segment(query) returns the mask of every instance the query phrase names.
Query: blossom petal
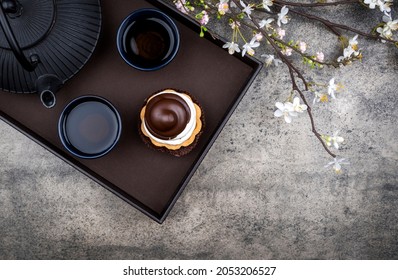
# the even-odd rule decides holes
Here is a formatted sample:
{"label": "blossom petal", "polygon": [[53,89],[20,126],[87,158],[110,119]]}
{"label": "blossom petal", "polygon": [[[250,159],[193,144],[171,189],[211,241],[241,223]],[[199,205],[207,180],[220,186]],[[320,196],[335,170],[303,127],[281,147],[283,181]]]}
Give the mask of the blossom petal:
{"label": "blossom petal", "polygon": [[229,48],[231,44],[232,43],[228,42],[226,43],[221,47],[224,48]]}
{"label": "blossom petal", "polygon": [[278,110],[275,111],[274,114],[275,117],[280,117],[284,115],[282,111],[278,109]]}
{"label": "blossom petal", "polygon": [[328,164],[324,165],[324,168],[327,168],[334,164],[334,160],[333,162],[329,162]]}
{"label": "blossom petal", "polygon": [[284,104],[280,102],[276,102],[275,105],[279,110],[284,111],[285,109],[285,108]]}
{"label": "blossom petal", "polygon": [[287,123],[291,123],[292,121],[292,119],[290,115],[289,114],[285,114],[284,117],[284,118],[286,122]]}
{"label": "blossom petal", "polygon": [[341,166],[337,161],[334,165],[334,167],[333,167],[336,172],[339,172],[341,170]]}
{"label": "blossom petal", "polygon": [[252,49],[253,48],[260,46],[260,43],[257,41],[252,44],[251,45]]}
{"label": "blossom petal", "polygon": [[313,100],[313,105],[315,105],[317,101],[317,96],[315,96]]}

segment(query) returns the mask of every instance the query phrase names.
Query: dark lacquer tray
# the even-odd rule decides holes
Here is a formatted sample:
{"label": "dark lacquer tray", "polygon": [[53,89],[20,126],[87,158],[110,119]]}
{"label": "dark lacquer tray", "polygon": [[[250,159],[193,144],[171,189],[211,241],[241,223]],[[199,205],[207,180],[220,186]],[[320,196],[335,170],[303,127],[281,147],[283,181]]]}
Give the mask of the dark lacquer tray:
{"label": "dark lacquer tray", "polygon": [[[36,94],[22,95],[0,92],[0,117],[5,121],[109,190],[158,222],[162,223],[241,99],[262,66],[259,62],[248,57],[232,56],[221,47],[225,42],[208,34],[205,39],[199,37],[200,27],[187,17],[161,1],[143,0],[102,0],[103,27],[98,45],[88,64],[57,93],[57,105],[52,109],[44,108]],[[170,87],[187,91],[194,95],[203,107],[206,119],[206,126],[196,148],[187,156],[180,158],[151,150],[142,142],[137,131],[139,110],[147,96],[161,89]],[[72,99],[84,95],[99,95],[109,100],[119,110],[122,120],[123,130],[119,143],[111,152],[102,158],[91,160],[78,159],[72,156],[63,148],[57,133],[57,124],[61,111]],[[181,37],[180,49],[175,59],[163,69],[152,72],[142,72],[129,67],[119,56],[115,43],[118,26],[129,13],[140,8],[154,6],[163,10],[176,21]]]}

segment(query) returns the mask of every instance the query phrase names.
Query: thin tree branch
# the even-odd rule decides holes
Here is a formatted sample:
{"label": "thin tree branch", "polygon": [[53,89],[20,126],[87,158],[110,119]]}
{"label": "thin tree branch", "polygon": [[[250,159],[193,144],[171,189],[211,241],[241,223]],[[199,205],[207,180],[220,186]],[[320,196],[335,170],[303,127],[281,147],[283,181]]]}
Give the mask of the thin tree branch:
{"label": "thin tree branch", "polygon": [[323,140],[321,134],[317,131],[312,113],[312,110],[307,101],[303,93],[298,86],[295,79],[293,71],[289,67],[290,78],[291,76],[292,86],[294,91],[298,92],[303,102],[307,107],[307,112],[311,122],[312,131],[314,134],[316,136],[323,146],[327,153],[334,158],[337,156],[333,153],[332,153]]}
{"label": "thin tree branch", "polygon": [[308,59],[316,63],[323,65],[337,67],[340,65],[338,63],[328,62],[323,62],[313,58],[310,56],[302,52],[297,48],[293,46],[291,46],[284,41],[277,38],[273,36],[271,36],[272,39],[277,42],[283,45],[292,49],[303,57]]}

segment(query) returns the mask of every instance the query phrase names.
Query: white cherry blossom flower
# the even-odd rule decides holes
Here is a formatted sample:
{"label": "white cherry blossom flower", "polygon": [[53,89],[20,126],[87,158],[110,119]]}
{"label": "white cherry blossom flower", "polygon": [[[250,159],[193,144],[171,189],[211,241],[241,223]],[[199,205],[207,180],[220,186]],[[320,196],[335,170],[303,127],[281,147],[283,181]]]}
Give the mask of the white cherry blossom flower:
{"label": "white cherry blossom flower", "polygon": [[260,42],[261,40],[262,42],[263,36],[261,33],[257,33],[256,35],[255,33],[254,39],[255,37],[256,41]]}
{"label": "white cherry blossom flower", "polygon": [[251,16],[250,16],[253,10],[254,10],[253,8],[253,4],[249,4],[247,5],[241,0],[240,3],[241,6],[243,7],[242,12],[246,13],[246,15],[247,15],[250,20],[251,18]]}
{"label": "white cherry blossom flower", "polygon": [[299,46],[299,50],[303,53],[305,52],[307,48],[307,44],[305,42],[301,41],[300,41],[298,45]]}
{"label": "white cherry blossom flower", "polygon": [[287,56],[291,56],[292,54],[292,48],[287,47],[281,51],[281,53]]}
{"label": "white cherry blossom flower", "polygon": [[299,97],[295,97],[293,101],[293,111],[297,112],[298,113],[302,113],[307,110],[308,106],[304,104],[300,104],[300,99]]}
{"label": "white cherry blossom flower", "polygon": [[350,45],[353,50],[358,50],[358,40],[357,42],[358,35],[355,35],[354,37],[349,40],[349,47]]}
{"label": "white cherry blossom flower", "polygon": [[349,46],[343,50],[343,56],[341,56],[336,60],[339,62],[343,61],[344,60],[350,60],[351,56],[351,55],[355,53],[355,50],[350,46]]}
{"label": "white cherry blossom flower", "polygon": [[269,67],[273,62],[275,66],[277,66],[283,62],[279,59],[276,59],[274,55],[263,54],[262,56],[261,54],[261,57],[265,57],[265,61],[266,67]]}
{"label": "white cherry blossom flower", "polygon": [[307,106],[304,104],[300,104],[300,99],[299,97],[295,97],[293,101],[293,103],[289,102],[282,103],[280,102],[276,102],[275,107],[276,105],[277,109],[274,113],[275,118],[276,117],[284,117],[284,119],[287,123],[291,123],[293,117],[297,117],[299,113],[302,113],[307,110]]}
{"label": "white cherry blossom flower", "polygon": [[205,10],[201,12],[201,16],[200,23],[202,26],[207,25],[208,21],[209,23],[209,19],[210,19],[208,14],[207,11],[205,11]]}
{"label": "white cherry blossom flower", "polygon": [[375,9],[375,8],[378,4],[378,0],[364,0],[364,3],[368,5],[370,9]]}
{"label": "white cherry blossom flower", "polygon": [[328,164],[323,167],[328,168],[331,166],[332,166],[333,170],[338,174],[339,174],[343,171],[341,171],[342,166],[340,165],[347,165],[351,163],[347,162],[345,158],[338,158],[336,157],[332,160],[334,161],[329,162]]}
{"label": "white cherry blossom flower", "polygon": [[239,28],[241,24],[240,23],[236,21],[232,21],[229,25],[230,25],[231,29],[235,30]]}
{"label": "white cherry blossom flower", "polygon": [[259,22],[259,24],[260,28],[264,28],[264,26],[266,30],[270,29],[272,27],[271,24],[274,20],[273,18],[267,18],[269,19],[264,19]]}
{"label": "white cherry blossom flower", "polygon": [[222,48],[228,48],[229,55],[230,53],[231,55],[235,53],[235,52],[239,53],[240,52],[239,45],[234,42],[228,42],[222,46],[224,47]]}
{"label": "white cherry blossom flower", "polygon": [[329,147],[333,146],[335,149],[339,149],[339,144],[343,143],[344,142],[344,138],[340,136],[338,136],[339,131],[337,131],[332,135],[334,136],[324,135],[322,137],[328,147]]}
{"label": "white cherry blossom flower", "polygon": [[391,29],[383,27],[379,27],[375,30],[380,34],[380,36],[387,39],[391,39],[392,35],[392,33]]}
{"label": "white cherry blossom flower", "polygon": [[279,28],[277,30],[278,35],[281,40],[285,37],[286,33],[287,32],[283,29]]}
{"label": "white cherry blossom flower", "polygon": [[283,6],[280,12],[281,13],[278,13],[277,25],[280,26],[282,25],[280,24],[287,24],[289,20],[289,17],[287,16],[289,9],[285,6]]}
{"label": "white cherry blossom flower", "polygon": [[292,121],[292,117],[297,117],[298,115],[298,113],[294,111],[293,104],[290,102],[280,103],[282,102],[276,102],[275,107],[276,105],[277,109],[274,113],[274,116],[277,117],[281,117],[283,116],[286,123],[291,123]]}
{"label": "white cherry blossom flower", "polygon": [[317,52],[316,54],[316,58],[319,62],[323,62],[324,60],[324,53],[322,52]]}
{"label": "white cherry blossom flower", "polygon": [[398,20],[392,20],[388,21],[385,25],[385,28],[387,28],[393,31],[394,31],[398,30]]}
{"label": "white cherry blossom flower", "polygon": [[324,103],[328,102],[328,95],[325,93],[321,93],[317,91],[313,93],[315,94],[314,95],[313,104],[321,102]]}
{"label": "white cherry blossom flower", "polygon": [[361,58],[361,53],[359,49],[358,51],[358,40],[357,42],[358,35],[355,35],[354,37],[349,40],[349,44],[343,51],[343,56],[338,57],[337,62],[345,64],[350,64],[354,58]]}
{"label": "white cherry blossom flower", "polygon": [[380,9],[380,11],[386,13],[390,13],[391,11],[391,7],[393,0],[386,0],[384,1],[378,0],[378,5]]}
{"label": "white cherry blossom flower", "polygon": [[229,3],[228,5],[229,0],[220,0],[219,4],[218,5],[218,11],[220,15],[225,15],[229,10]]}
{"label": "white cherry blossom flower", "polygon": [[269,7],[273,6],[273,0],[263,0],[263,8],[270,12],[271,11]]}
{"label": "white cherry blossom flower", "polygon": [[246,52],[251,56],[253,56],[255,52],[253,49],[261,45],[260,44],[256,39],[256,36],[255,38],[254,36],[250,42],[243,45],[242,58],[246,53]]}

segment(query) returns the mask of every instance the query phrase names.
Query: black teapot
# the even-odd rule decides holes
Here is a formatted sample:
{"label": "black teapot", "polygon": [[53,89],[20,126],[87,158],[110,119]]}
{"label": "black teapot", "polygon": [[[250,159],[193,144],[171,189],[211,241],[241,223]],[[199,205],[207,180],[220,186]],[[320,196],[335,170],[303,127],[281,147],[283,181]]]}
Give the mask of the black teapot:
{"label": "black teapot", "polygon": [[41,101],[45,107],[50,108],[54,106],[56,101],[55,94],[65,82],[74,76],[88,61],[95,49],[101,29],[101,9],[99,0],[0,0],[0,84],[0,89],[13,93],[39,93]]}

